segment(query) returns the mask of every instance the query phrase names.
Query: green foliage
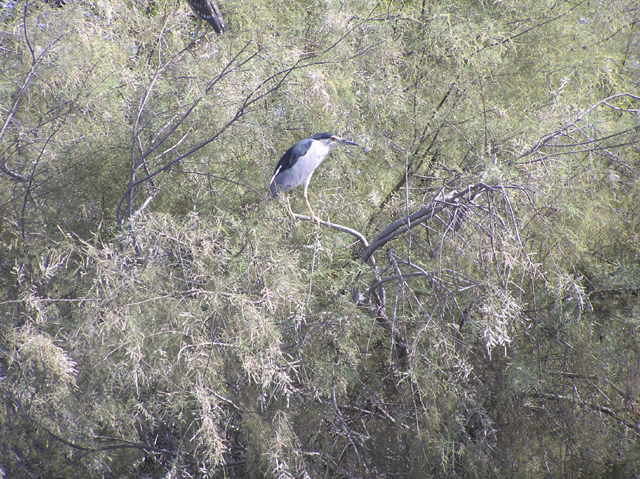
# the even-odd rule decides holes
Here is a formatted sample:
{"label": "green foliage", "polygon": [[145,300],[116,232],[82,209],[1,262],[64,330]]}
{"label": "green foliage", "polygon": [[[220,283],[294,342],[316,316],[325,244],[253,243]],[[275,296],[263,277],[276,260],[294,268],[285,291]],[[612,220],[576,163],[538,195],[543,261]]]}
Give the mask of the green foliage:
{"label": "green foliage", "polygon": [[[638,346],[639,210],[637,6],[631,2],[293,2],[220,2],[228,30],[192,43],[195,25],[187,2],[115,2],[3,3],[0,39],[0,415],[0,477],[637,477],[640,350]],[[315,210],[328,224],[289,223],[281,198],[268,202],[266,186],[278,157],[294,142],[318,131],[334,131],[361,143],[365,148],[336,149],[315,175],[308,192]],[[293,192],[293,211],[306,212],[300,193]]]}

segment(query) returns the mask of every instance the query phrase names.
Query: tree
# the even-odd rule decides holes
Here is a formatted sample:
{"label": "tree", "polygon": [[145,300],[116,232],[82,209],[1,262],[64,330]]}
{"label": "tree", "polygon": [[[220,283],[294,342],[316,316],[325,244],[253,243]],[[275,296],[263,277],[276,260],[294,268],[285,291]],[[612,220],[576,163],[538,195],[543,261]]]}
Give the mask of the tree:
{"label": "tree", "polygon": [[[9,477],[468,477],[619,477],[637,474],[638,349],[634,331],[638,316],[638,185],[637,6],[618,2],[542,4],[538,2],[298,3],[221,3],[227,26],[226,35],[192,43],[188,5],[161,1],[151,3],[69,4],[57,9],[45,4],[19,3],[3,17],[1,161],[2,271],[0,470]],[[290,224],[280,202],[265,202],[267,182],[275,162],[291,143],[311,133],[332,130],[367,146],[334,153],[315,176],[310,192],[322,226],[313,228],[302,214]]]}

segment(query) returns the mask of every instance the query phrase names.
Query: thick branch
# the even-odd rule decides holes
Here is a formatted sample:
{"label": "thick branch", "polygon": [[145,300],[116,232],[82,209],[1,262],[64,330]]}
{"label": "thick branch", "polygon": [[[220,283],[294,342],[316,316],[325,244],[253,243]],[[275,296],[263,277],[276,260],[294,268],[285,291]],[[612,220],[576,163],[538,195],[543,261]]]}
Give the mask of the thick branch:
{"label": "thick branch", "polygon": [[450,206],[455,206],[457,200],[468,194],[471,199],[484,190],[493,190],[493,188],[482,183],[477,183],[462,191],[453,191],[447,194],[439,193],[436,198],[412,214],[396,221],[387,226],[371,243],[366,249],[361,257],[362,261],[366,263],[376,250],[383,246],[393,238],[407,232],[414,227],[433,217],[446,208]]}

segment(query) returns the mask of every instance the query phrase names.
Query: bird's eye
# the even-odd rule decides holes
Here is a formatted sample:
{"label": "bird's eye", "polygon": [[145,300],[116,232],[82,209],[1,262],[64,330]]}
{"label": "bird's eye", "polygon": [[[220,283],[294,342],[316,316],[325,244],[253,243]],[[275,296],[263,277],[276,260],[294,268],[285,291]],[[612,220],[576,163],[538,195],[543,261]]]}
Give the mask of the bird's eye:
{"label": "bird's eye", "polygon": [[331,139],[331,141],[336,141],[337,137],[336,139],[336,136],[332,136]]}

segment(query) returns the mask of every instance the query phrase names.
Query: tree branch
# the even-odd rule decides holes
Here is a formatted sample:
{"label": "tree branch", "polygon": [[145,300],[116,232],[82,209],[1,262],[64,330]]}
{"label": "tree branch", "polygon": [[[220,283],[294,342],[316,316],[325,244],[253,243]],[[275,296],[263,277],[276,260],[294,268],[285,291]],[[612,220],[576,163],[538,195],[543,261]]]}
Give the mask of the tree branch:
{"label": "tree branch", "polygon": [[640,100],[640,97],[629,93],[620,93],[608,97],[597,102],[578,114],[575,118],[555,131],[543,137],[534,145],[529,149],[511,161],[514,163],[534,153],[547,144],[548,142],[564,133],[570,128],[574,126],[592,111],[602,105],[610,106],[609,103],[612,100],[623,97],[627,97],[634,100]]}
{"label": "tree branch", "polygon": [[407,232],[414,227],[433,217],[446,208],[455,205],[456,200],[463,197],[468,194],[471,201],[479,192],[495,189],[483,183],[478,183],[460,191],[455,190],[445,195],[442,190],[433,200],[414,213],[407,216],[392,223],[381,232],[378,235],[365,250],[361,258],[363,262],[367,262],[375,251],[397,236]]}

